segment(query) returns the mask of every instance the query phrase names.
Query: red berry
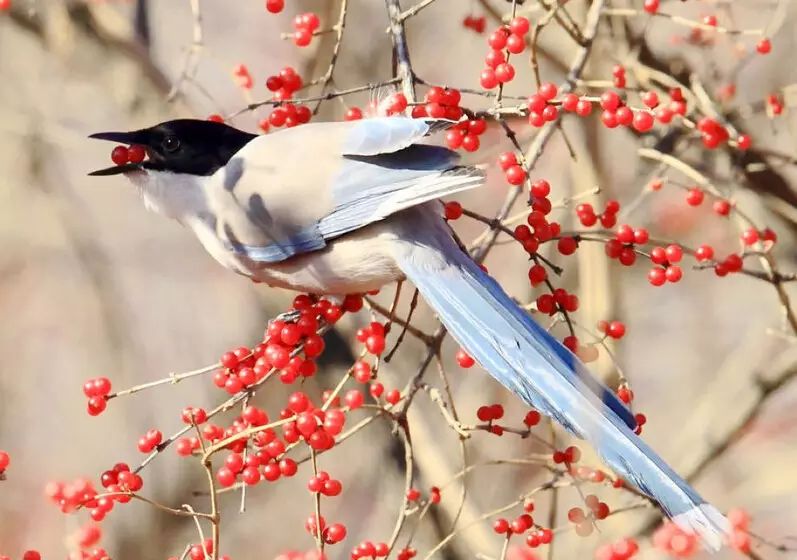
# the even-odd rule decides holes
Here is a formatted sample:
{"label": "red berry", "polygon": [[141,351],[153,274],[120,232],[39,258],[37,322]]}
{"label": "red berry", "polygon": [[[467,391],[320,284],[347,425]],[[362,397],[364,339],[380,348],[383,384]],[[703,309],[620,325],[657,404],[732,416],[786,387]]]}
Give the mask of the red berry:
{"label": "red berry", "polygon": [[524,418],[524,424],[529,427],[536,425],[540,422],[541,416],[539,412],[535,410],[532,410],[528,412]]}
{"label": "red berry", "polygon": [[516,156],[514,152],[505,152],[500,154],[498,160],[500,168],[505,171],[511,167],[518,164]]}
{"label": "red berry", "polygon": [[616,114],[617,124],[624,126],[628,126],[632,124],[634,117],[633,111],[629,108],[625,106],[617,108]]}
{"label": "red berry", "polygon": [[601,108],[605,110],[613,113],[617,110],[619,106],[621,101],[619,95],[615,92],[610,90],[603,93],[600,98],[600,102]]}
{"label": "red berry", "polygon": [[578,507],[574,507],[569,510],[567,516],[569,521],[573,523],[581,523],[585,519],[585,515],[583,510]]}
{"label": "red berry", "polygon": [[699,187],[695,187],[690,189],[687,195],[686,202],[691,206],[698,206],[703,203],[704,197],[704,193]]}
{"label": "red berry", "polygon": [[514,78],[515,74],[515,70],[511,63],[506,62],[498,65],[494,71],[496,79],[501,83],[505,83],[510,81]]}
{"label": "red berry", "polygon": [[634,129],[640,132],[647,132],[653,127],[654,121],[652,114],[646,111],[639,111],[634,114],[633,120],[633,125]]}
{"label": "red berry", "polygon": [[503,518],[498,518],[493,524],[493,529],[495,533],[500,534],[505,534],[509,529],[509,522]]}
{"label": "red berry", "polygon": [[625,326],[622,322],[618,321],[613,321],[607,325],[606,334],[612,338],[619,339],[623,337],[625,333]]}
{"label": "red berry", "polygon": [[284,8],[284,0],[266,0],[265,5],[267,10],[271,13],[277,13],[281,12]]}
{"label": "red berry", "polygon": [[555,84],[548,82],[550,83],[545,83],[540,86],[538,93],[541,98],[546,101],[550,101],[555,98],[558,92],[558,88]]}
{"label": "red berry", "polygon": [[601,121],[605,127],[612,129],[618,127],[618,122],[617,117],[615,112],[604,110],[601,114]]}
{"label": "red berry", "polygon": [[313,36],[311,31],[307,29],[298,29],[293,34],[293,40],[294,44],[300,47],[308,46],[311,42]]}
{"label": "red berry", "polygon": [[325,541],[330,544],[334,544],[339,542],[343,540],[346,536],[347,532],[346,527],[342,524],[332,524],[327,528],[323,530],[323,537]]}
{"label": "red berry", "polygon": [[475,364],[475,360],[463,349],[459,349],[457,352],[455,357],[460,367],[467,369],[471,367]]}
{"label": "red berry", "polygon": [[772,48],[771,41],[767,38],[763,38],[756,44],[756,49],[759,54],[769,54]]}
{"label": "red berry", "polygon": [[679,281],[682,277],[682,271],[681,267],[676,265],[672,265],[667,268],[665,272],[666,280],[674,283]]}
{"label": "red berry", "polygon": [[447,220],[455,220],[461,217],[463,213],[462,207],[460,203],[455,201],[450,201],[452,202],[447,202],[444,206],[444,215]]}
{"label": "red berry", "polygon": [[586,117],[590,115],[592,111],[593,106],[591,101],[584,99],[580,99],[577,104],[575,110],[577,115],[581,117]]}
{"label": "red berry", "polygon": [[660,2],[660,0],[644,0],[643,8],[647,13],[654,14],[658,11]]}
{"label": "red berry", "polygon": [[114,164],[119,165],[123,165],[127,163],[129,159],[129,151],[127,147],[121,146],[117,146],[112,150],[111,157]]}
{"label": "red berry", "polygon": [[480,83],[483,88],[488,90],[497,87],[499,83],[496,73],[492,68],[487,68],[482,71],[480,77]]}
{"label": "red berry", "polygon": [[462,139],[462,148],[469,152],[473,152],[479,149],[480,143],[478,136],[471,134],[466,134]]}
{"label": "red berry", "polygon": [[518,54],[524,51],[526,45],[525,40],[523,37],[513,32],[508,38],[506,47],[509,52],[514,54]]}
{"label": "red berry", "polygon": [[579,98],[576,94],[568,93],[563,96],[562,101],[562,109],[568,112],[572,112],[576,111],[579,100]]}
{"label": "red berry", "polygon": [[138,163],[142,162],[145,158],[146,154],[145,147],[138,145],[133,145],[128,148],[128,158],[131,163]]}
{"label": "red berry", "polygon": [[564,237],[559,240],[557,246],[558,251],[563,255],[570,255],[574,253],[577,249],[578,245],[575,239],[571,237]]}
{"label": "red berry", "polygon": [[551,190],[550,185],[546,180],[540,179],[532,182],[531,187],[531,193],[534,197],[541,198],[547,197]]}
{"label": "red berry", "polygon": [[659,105],[659,99],[657,93],[654,91],[648,91],[642,95],[642,101],[647,107],[652,109]]}
{"label": "red berry", "polygon": [[511,166],[507,169],[505,173],[506,179],[509,184],[517,186],[523,184],[526,178],[526,172],[521,166],[516,164]]}
{"label": "red berry", "polygon": [[726,216],[729,215],[731,208],[731,203],[724,199],[719,199],[713,202],[712,208],[715,213],[722,216]]}
{"label": "red berry", "polygon": [[530,27],[530,21],[525,17],[519,16],[512,19],[509,26],[511,31],[516,34],[521,35],[525,35],[529,31]]}
{"label": "red berry", "polygon": [[488,39],[488,43],[492,49],[496,50],[500,50],[505,48],[508,39],[509,33],[505,28],[500,28],[495,31]]}
{"label": "red berry", "polygon": [[681,247],[674,244],[670,244],[665,250],[666,257],[668,262],[673,263],[679,262],[682,258],[683,252]]}
{"label": "red berry", "polygon": [[383,335],[379,334],[373,334],[368,336],[365,342],[365,346],[369,353],[376,355],[380,355],[384,351],[385,347],[385,339]]}
{"label": "red berry", "polygon": [[87,409],[90,416],[96,416],[100,414],[105,410],[107,406],[107,402],[105,397],[99,396],[94,396],[89,399]]}
{"label": "red berry", "polygon": [[753,245],[758,242],[760,238],[759,233],[756,229],[751,227],[752,228],[748,228],[742,233],[741,238],[744,244],[748,246]]}
{"label": "red berry", "polygon": [[229,467],[225,466],[219,468],[216,474],[216,477],[219,483],[223,487],[227,487],[231,486],[235,483],[235,479],[236,475]]}
{"label": "red berry", "polygon": [[696,249],[695,255],[697,260],[700,261],[711,260],[714,255],[714,251],[712,247],[708,245],[702,245]]}
{"label": "red berry", "polygon": [[664,284],[667,280],[666,273],[665,269],[659,267],[655,267],[649,271],[648,276],[648,281],[654,286],[660,286]]}

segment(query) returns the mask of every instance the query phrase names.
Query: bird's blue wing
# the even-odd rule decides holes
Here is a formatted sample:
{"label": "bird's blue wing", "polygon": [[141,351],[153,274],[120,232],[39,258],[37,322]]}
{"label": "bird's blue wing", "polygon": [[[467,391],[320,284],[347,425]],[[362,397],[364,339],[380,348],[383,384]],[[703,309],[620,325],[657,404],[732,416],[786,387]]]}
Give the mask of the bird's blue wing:
{"label": "bird's blue wing", "polygon": [[[278,262],[299,254],[322,249],[328,241],[377,221],[407,208],[483,184],[483,172],[477,168],[457,166],[458,154],[443,147],[417,144],[428,133],[451,126],[451,121],[423,120],[395,117],[370,119],[345,123],[308,124],[291,131],[293,138],[301,133],[316,143],[310,160],[303,163],[307,166],[325,166],[330,173],[314,180],[327,183],[314,186],[320,200],[301,201],[305,204],[326,204],[326,210],[312,219],[270,235],[267,244],[232,243],[232,250],[255,261],[269,263]],[[278,230],[280,213],[271,211],[268,220],[259,220],[255,214],[251,218],[266,231]],[[290,160],[274,163],[281,175],[301,175],[302,170],[294,169]],[[273,209],[270,199],[263,204],[266,211]],[[271,200],[278,199],[279,193],[270,192]],[[284,197],[292,197],[290,189],[286,188]],[[275,141],[283,132],[274,135]]]}
{"label": "bird's blue wing", "polygon": [[417,143],[424,137],[436,131],[450,127],[455,122],[442,119],[413,119],[401,117],[380,117],[355,121],[347,133],[341,148],[341,153],[345,155],[370,156],[396,152]]}
{"label": "bird's blue wing", "polygon": [[335,205],[331,212],[319,221],[318,228],[327,240],[383,219],[392,214],[413,206],[481,185],[484,180],[482,171],[472,167],[460,167],[456,165],[458,155],[442,146],[413,145],[396,152],[371,156],[348,156],[339,174],[332,183],[332,197]]}

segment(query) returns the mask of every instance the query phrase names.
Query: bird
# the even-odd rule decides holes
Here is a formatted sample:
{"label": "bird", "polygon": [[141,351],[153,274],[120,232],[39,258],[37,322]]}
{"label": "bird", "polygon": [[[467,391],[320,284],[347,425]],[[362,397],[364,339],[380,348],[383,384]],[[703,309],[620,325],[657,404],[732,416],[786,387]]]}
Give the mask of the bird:
{"label": "bird", "polygon": [[228,269],[271,286],[326,296],[364,293],[406,278],[412,282],[455,340],[496,380],[527,404],[552,418],[571,434],[589,442],[614,472],[654,501],[682,529],[697,536],[707,549],[719,550],[730,531],[727,519],[705,500],[635,433],[636,418],[614,392],[593,377],[579,358],[536,322],[461,247],[443,216],[441,198],[485,185],[485,168],[460,164],[456,153],[427,138],[456,124],[442,119],[414,119],[396,116],[349,121],[309,123],[264,135],[253,135],[220,122],[189,119],[173,120],[135,131],[95,133],[91,138],[144,147],[146,160],[119,164],[89,174],[95,176],[124,175],[138,188],[146,207],[183,224],[192,231],[210,255]]}

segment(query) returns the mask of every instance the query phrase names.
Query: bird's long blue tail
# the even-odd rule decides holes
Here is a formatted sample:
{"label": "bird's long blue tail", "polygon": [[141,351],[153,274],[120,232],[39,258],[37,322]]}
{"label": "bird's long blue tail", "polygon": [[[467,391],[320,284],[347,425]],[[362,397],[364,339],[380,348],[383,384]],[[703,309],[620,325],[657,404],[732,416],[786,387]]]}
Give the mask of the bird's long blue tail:
{"label": "bird's long blue tail", "polygon": [[408,278],[413,282],[453,336],[492,376],[526,403],[553,418],[574,435],[591,443],[609,466],[619,475],[658,502],[668,515],[682,528],[699,536],[707,548],[718,550],[728,529],[728,522],[714,507],[707,503],[646,444],[632,432],[634,418],[610,390],[592,378],[578,358],[543,329],[506,294],[501,287],[458,247],[441,221],[427,209],[406,216],[397,251],[397,262]]}

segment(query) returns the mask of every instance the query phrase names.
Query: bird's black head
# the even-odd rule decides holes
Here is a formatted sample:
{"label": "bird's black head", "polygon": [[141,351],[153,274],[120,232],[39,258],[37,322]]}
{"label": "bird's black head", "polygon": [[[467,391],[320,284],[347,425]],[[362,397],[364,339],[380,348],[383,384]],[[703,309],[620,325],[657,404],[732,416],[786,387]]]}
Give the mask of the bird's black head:
{"label": "bird's black head", "polygon": [[90,173],[90,175],[110,175],[145,169],[205,176],[210,175],[226,164],[233,155],[256,136],[239,130],[222,123],[204,120],[181,119],[164,122],[149,128],[128,132],[105,132],[93,134],[89,138],[107,140],[130,145],[139,145],[145,147],[148,158],[140,163],[125,163]]}

